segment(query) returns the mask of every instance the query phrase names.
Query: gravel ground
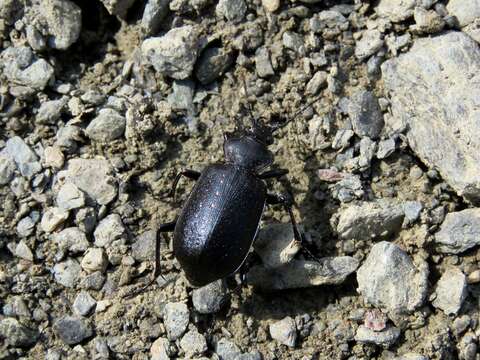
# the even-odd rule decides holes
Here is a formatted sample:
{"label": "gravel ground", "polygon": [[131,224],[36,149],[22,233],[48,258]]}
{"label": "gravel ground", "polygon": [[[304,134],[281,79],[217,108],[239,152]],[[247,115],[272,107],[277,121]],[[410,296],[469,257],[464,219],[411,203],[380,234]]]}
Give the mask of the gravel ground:
{"label": "gravel ground", "polygon": [[[213,359],[217,360],[330,359],[480,359],[477,348],[480,335],[480,143],[480,44],[480,0],[388,0],[370,1],[297,0],[89,0],[0,0],[0,359]],[[175,201],[167,196],[176,173],[186,168],[197,170],[223,159],[223,133],[249,124],[251,113],[267,122],[292,120],[274,136],[275,167],[289,169],[289,174],[278,181],[266,181],[272,191],[290,193],[295,199],[294,214],[308,240],[304,248],[295,243],[287,214],[279,207],[267,207],[250,257],[244,285],[234,276],[194,290],[188,283],[167,241],[161,245],[162,276],[142,293],[134,293],[150,279],[154,264],[156,231],[160,223],[174,220],[193,184],[182,180]]]}

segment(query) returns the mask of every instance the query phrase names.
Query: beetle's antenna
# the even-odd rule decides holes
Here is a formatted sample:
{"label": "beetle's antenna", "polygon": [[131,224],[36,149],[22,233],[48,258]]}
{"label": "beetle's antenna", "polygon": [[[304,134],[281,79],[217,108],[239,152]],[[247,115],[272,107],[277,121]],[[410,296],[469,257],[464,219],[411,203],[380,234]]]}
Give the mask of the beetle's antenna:
{"label": "beetle's antenna", "polygon": [[299,110],[292,116],[286,121],[282,123],[278,123],[274,124],[271,126],[272,130],[272,133],[279,129],[284,127],[290,123],[293,120],[300,114],[305,111],[305,110],[311,106],[321,98],[321,95],[318,96],[308,103]]}

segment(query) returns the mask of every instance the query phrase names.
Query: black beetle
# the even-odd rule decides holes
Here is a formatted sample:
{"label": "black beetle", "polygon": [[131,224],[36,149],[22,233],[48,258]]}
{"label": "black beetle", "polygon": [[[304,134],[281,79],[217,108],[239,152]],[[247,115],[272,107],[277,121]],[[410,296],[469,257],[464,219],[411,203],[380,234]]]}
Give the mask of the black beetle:
{"label": "black beetle", "polygon": [[[268,193],[264,179],[278,178],[288,173],[287,169],[276,169],[263,171],[274,162],[273,154],[268,150],[268,146],[273,144],[273,133],[291,121],[268,125],[254,118],[250,110],[252,126],[249,130],[242,130],[239,136],[235,136],[231,133],[224,134],[224,149],[225,162],[209,165],[201,172],[190,170],[181,171],[175,178],[170,195],[174,196],[179,179],[184,176],[197,182],[184,205],[178,218],[174,221],[159,225],[158,233],[173,232],[173,252],[191,285],[195,287],[199,287],[228,276],[237,272],[245,261],[256,236],[265,205],[281,204],[289,214],[294,233],[294,239],[302,244],[302,236],[298,229],[292,210],[293,202],[289,196]],[[157,235],[154,279],[160,275],[160,236]],[[296,113],[293,118],[315,102],[317,98]]]}

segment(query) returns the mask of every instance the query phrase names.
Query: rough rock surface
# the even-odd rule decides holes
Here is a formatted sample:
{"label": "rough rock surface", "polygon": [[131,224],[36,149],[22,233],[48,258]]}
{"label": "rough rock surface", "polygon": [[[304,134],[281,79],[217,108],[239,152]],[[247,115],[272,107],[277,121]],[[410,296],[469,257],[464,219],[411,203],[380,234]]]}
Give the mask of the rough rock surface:
{"label": "rough rock surface", "polygon": [[165,36],[146,39],[142,44],[141,49],[144,57],[158,72],[176,79],[184,79],[190,76],[193,70],[194,65],[197,58],[198,50],[198,35],[194,27],[189,25],[178,28],[175,28],[166,33]]}
{"label": "rough rock surface", "polygon": [[85,192],[88,196],[99,204],[104,205],[112,201],[117,196],[117,187],[115,178],[112,176],[113,170],[110,164],[107,160],[99,159],[72,159],[67,164],[67,169],[59,173],[59,177],[63,179],[65,182],[69,181],[76,185],[81,190]]}
{"label": "rough rock surface", "polygon": [[451,267],[446,270],[437,283],[435,289],[435,297],[432,303],[434,307],[441,309],[447,314],[457,314],[461,307],[467,295],[467,284],[466,277],[461,270],[455,267]]}
{"label": "rough rock surface", "polygon": [[419,270],[414,264],[410,257],[401,249],[397,245],[383,241],[373,246],[367,258],[357,272],[358,290],[364,297],[367,302],[373,305],[384,309],[395,314],[398,313],[410,313],[423,304],[428,288],[428,269],[425,263]]}
{"label": "rough rock surface", "polygon": [[400,329],[393,327],[389,327],[379,332],[370,329],[365,326],[361,325],[357,330],[355,336],[355,340],[362,343],[370,343],[378,345],[387,348],[391,347],[398,339],[401,333]]}
{"label": "rough rock surface", "polygon": [[475,208],[473,209],[467,209],[457,212],[447,214],[444,221],[441,226],[440,230],[435,235],[435,242],[437,251],[444,253],[458,254],[463,252],[480,244],[480,209]]}
{"label": "rough rock surface", "polygon": [[448,184],[454,188],[458,194],[473,202],[480,201],[480,154],[477,150],[480,145],[479,137],[474,136],[479,130],[476,107],[480,100],[477,88],[477,78],[470,74],[477,74],[480,66],[480,49],[477,43],[463,33],[452,31],[436,37],[417,40],[407,53],[386,62],[381,66],[386,88],[390,91],[392,114],[401,119],[408,128],[407,134],[410,146],[419,157],[429,166],[437,169]]}
{"label": "rough rock surface", "polygon": [[404,211],[401,203],[386,199],[381,199],[371,202],[365,202],[359,205],[351,205],[341,210],[336,230],[342,239],[357,239],[361,240],[388,236],[394,233],[400,229],[404,218]]}

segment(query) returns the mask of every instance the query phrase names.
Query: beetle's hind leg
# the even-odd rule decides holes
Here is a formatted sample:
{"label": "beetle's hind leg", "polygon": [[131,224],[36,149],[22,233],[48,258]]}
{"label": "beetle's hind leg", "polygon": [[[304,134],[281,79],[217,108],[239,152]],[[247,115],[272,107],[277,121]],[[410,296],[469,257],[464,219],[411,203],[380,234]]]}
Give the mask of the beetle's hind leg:
{"label": "beetle's hind leg", "polygon": [[151,280],[146,284],[144,286],[128,295],[127,298],[130,298],[139,294],[146,290],[150,286],[154,283],[159,276],[163,276],[161,273],[160,255],[161,241],[161,235],[168,232],[173,232],[176,224],[177,220],[171,222],[160,224],[156,234],[155,253],[155,262],[153,275]]}
{"label": "beetle's hind leg", "polygon": [[314,255],[308,248],[307,245],[306,240],[303,233],[299,230],[292,210],[293,202],[290,196],[286,195],[278,194],[267,194],[266,203],[270,205],[282,205],[289,215],[293,230],[294,234],[294,238],[301,246],[301,248],[308,256],[317,261],[320,259]]}

